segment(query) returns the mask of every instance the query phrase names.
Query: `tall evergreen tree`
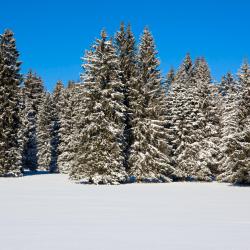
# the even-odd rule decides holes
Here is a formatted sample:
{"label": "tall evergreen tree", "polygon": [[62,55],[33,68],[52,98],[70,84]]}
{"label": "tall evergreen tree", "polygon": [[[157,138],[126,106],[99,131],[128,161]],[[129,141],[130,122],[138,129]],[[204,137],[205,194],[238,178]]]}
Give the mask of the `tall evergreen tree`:
{"label": "tall evergreen tree", "polygon": [[30,70],[27,75],[24,81],[24,87],[22,91],[23,93],[24,107],[24,116],[26,116],[21,119],[28,121],[25,127],[23,127],[24,131],[24,140],[23,157],[22,155],[23,161],[23,167],[27,169],[34,170],[38,169],[37,160],[38,149],[37,146],[37,118],[40,104],[41,104],[44,94],[44,89],[42,79]]}
{"label": "tall evergreen tree", "polygon": [[167,136],[165,127],[166,123],[165,95],[162,83],[162,78],[159,69],[159,61],[157,58],[157,54],[153,37],[147,28],[143,32],[139,48],[137,75],[137,77],[133,79],[133,90],[131,93],[131,102],[130,100],[132,119],[131,124],[132,128],[133,138],[129,156],[129,174],[134,177],[136,181],[165,182],[171,181],[174,174],[174,170],[170,163],[166,142],[166,136]]}
{"label": "tall evergreen tree", "polygon": [[37,145],[38,151],[37,155],[38,159],[38,163],[39,169],[44,170],[48,170],[49,172],[52,168],[51,169],[52,153],[52,147],[51,143],[53,128],[53,104],[51,95],[48,93],[46,93],[43,99],[43,102],[40,103],[38,116],[37,119]]}
{"label": "tall evergreen tree", "polygon": [[186,115],[189,111],[189,108],[187,104],[187,91],[190,80],[192,69],[192,62],[191,58],[189,54],[187,54],[183,61],[183,62],[177,71],[174,80],[171,85],[167,95],[166,106],[168,111],[167,114],[167,125],[168,133],[171,135],[167,141],[167,142],[171,147],[171,154],[174,164],[176,171],[177,178],[181,179],[185,176],[181,169],[179,165],[180,160],[179,157],[184,149],[185,140],[186,136],[185,131],[187,131],[186,127],[186,120],[185,122]]}
{"label": "tall evergreen tree", "polygon": [[[191,158],[197,161],[197,168],[194,164],[196,175],[199,180],[210,181],[214,179],[214,175],[217,173],[219,152],[219,144],[220,140],[219,133],[219,118],[217,114],[217,103],[215,102],[215,98],[212,92],[211,93],[212,88],[210,71],[207,63],[204,58],[198,58],[195,64],[192,72],[191,81],[191,87],[190,91],[194,98],[194,102],[191,101],[191,105],[196,104],[197,112],[194,118],[198,119],[191,124],[196,126],[195,122],[199,123],[199,127],[195,129],[193,138],[196,142],[194,145],[196,153],[194,155],[190,154]],[[199,134],[195,139],[194,137]]]}
{"label": "tall evergreen tree", "polygon": [[63,93],[64,89],[61,81],[58,81],[56,85],[55,89],[52,95],[48,93],[46,93],[41,104],[40,103],[37,122],[38,152],[38,161],[40,169],[47,170],[54,173],[59,171],[58,163],[59,149],[60,143],[61,141],[59,132],[61,128],[61,119],[63,110],[63,106],[61,106],[63,99]]}
{"label": "tall evergreen tree", "polygon": [[82,180],[95,183],[119,183],[125,181],[126,175],[124,167],[123,147],[124,119],[124,96],[122,92],[123,86],[119,76],[119,63],[112,41],[107,39],[107,35],[103,30],[100,39],[97,39],[91,50],[87,52],[84,59],[85,63],[83,67],[85,71],[83,77],[85,87],[84,88],[83,98],[85,99],[84,105],[78,113],[78,123],[82,127],[76,132],[78,137],[75,156],[74,163],[70,171],[70,177],[74,179]]}
{"label": "tall evergreen tree", "polygon": [[199,158],[201,157],[200,153],[203,152],[200,142],[204,139],[205,117],[203,110],[203,103],[205,94],[203,90],[204,87],[202,78],[205,77],[202,73],[202,65],[200,60],[198,58],[195,63],[188,75],[186,72],[185,64],[181,67],[179,72],[177,72],[177,76],[179,75],[183,75],[183,78],[178,78],[181,84],[185,83],[186,85],[181,94],[177,93],[177,97],[182,106],[177,106],[178,112],[178,119],[176,122],[178,134],[179,145],[176,150],[176,166],[179,171],[183,173],[185,178],[191,180],[207,180],[208,176],[210,173],[206,166],[203,165]]}
{"label": "tall evergreen tree", "polygon": [[168,95],[172,85],[175,79],[175,73],[173,68],[171,68],[168,73],[166,77],[165,86],[164,84],[165,88],[165,91],[167,95]]}
{"label": "tall evergreen tree", "polygon": [[234,163],[231,156],[235,148],[235,143],[233,143],[239,131],[239,93],[236,89],[237,83],[233,76],[228,72],[227,75],[223,76],[219,90],[221,97],[221,103],[220,112],[221,116],[220,120],[221,130],[221,146],[220,144],[221,158],[219,168],[219,174],[216,180],[221,180],[226,181],[228,176],[231,171],[232,165]]}
{"label": "tall evergreen tree", "polygon": [[227,113],[224,119],[225,123],[225,131],[223,139],[224,145],[225,160],[221,163],[224,163],[224,171],[219,177],[218,175],[218,180],[230,182],[240,184],[250,184],[250,104],[249,106],[250,98],[250,70],[249,65],[246,61],[242,66],[238,76],[239,76],[240,93],[238,98],[234,91],[230,91],[233,93],[231,105],[226,109]]}
{"label": "tall evergreen tree", "polygon": [[136,66],[137,62],[136,61],[137,57],[136,53],[137,53],[135,38],[131,30],[131,26],[129,24],[126,29],[124,23],[121,23],[120,30],[116,33],[115,38],[115,43],[116,51],[118,56],[120,71],[120,78],[123,84],[124,101],[125,109],[124,115],[125,115],[124,143],[124,161],[125,167],[128,171],[128,161],[130,149],[132,141],[131,119],[132,119],[131,115],[131,111],[130,98],[133,91],[133,81],[136,76]]}
{"label": "tall evergreen tree", "polygon": [[67,173],[69,172],[74,160],[74,153],[75,153],[73,148],[74,140],[73,136],[75,129],[74,129],[77,122],[77,115],[78,115],[76,110],[81,107],[82,100],[79,100],[78,85],[72,82],[69,82],[68,87],[62,90],[61,91],[60,98],[58,98],[57,105],[58,116],[60,121],[60,125],[58,133],[59,139],[58,151],[58,155],[57,162],[59,171],[63,173]]}
{"label": "tall evergreen tree", "polygon": [[180,179],[211,181],[214,177],[214,173],[217,166],[216,156],[215,154],[217,149],[219,138],[218,132],[215,128],[214,120],[210,121],[212,110],[211,94],[209,91],[211,80],[210,73],[206,61],[202,58],[198,58],[193,66],[189,54],[188,54],[183,63],[177,72],[169,94],[167,105],[169,108],[171,114],[169,118],[170,122],[169,127],[173,134],[173,140],[171,141],[176,171]]}
{"label": "tall evergreen tree", "polygon": [[60,131],[61,123],[62,112],[63,112],[62,102],[64,87],[62,81],[57,81],[56,86],[52,96],[51,118],[52,119],[51,144],[51,154],[50,171],[53,172],[58,172],[59,170],[58,165],[59,145],[61,141],[59,131]]}
{"label": "tall evergreen tree", "polygon": [[21,63],[18,60],[19,54],[17,50],[13,32],[9,30],[6,30],[3,35],[0,36],[0,115],[0,176],[19,176],[21,173],[21,138],[19,138],[20,124],[20,118],[19,105],[21,100],[20,91],[21,76],[19,72]]}
{"label": "tall evergreen tree", "polygon": [[223,75],[219,88],[219,92],[223,97],[229,95],[227,94],[232,94],[233,92],[237,92],[239,89],[239,85],[238,85],[236,80],[235,80],[233,75],[229,72],[224,76]]}

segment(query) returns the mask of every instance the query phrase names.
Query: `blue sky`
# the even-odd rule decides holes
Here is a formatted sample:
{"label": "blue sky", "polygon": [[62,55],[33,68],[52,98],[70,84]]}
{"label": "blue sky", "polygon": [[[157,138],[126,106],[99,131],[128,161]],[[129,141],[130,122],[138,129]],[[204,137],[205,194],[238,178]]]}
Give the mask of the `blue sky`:
{"label": "blue sky", "polygon": [[241,64],[243,59],[250,57],[250,1],[245,0],[231,1],[213,1],[198,1],[190,0],[168,1],[150,0],[139,1],[133,0],[119,1],[107,0],[103,1],[57,0],[29,1],[25,0],[19,1],[15,0],[7,1],[2,0],[0,4],[1,8],[0,15],[0,34],[6,28],[10,28],[14,31],[18,48],[21,54],[22,66],[22,72],[26,73],[28,69],[32,68],[42,77],[48,90],[52,90],[57,80],[61,78],[65,83],[70,79],[77,80],[81,71],[81,59],[85,49],[89,48],[94,39],[99,36],[100,30],[104,27],[111,36],[118,29],[121,21],[130,22],[137,39],[145,26],[149,27],[155,38],[161,64],[162,71],[166,73],[171,66],[178,67],[186,52],[190,52],[192,57],[205,56],[210,66],[214,78],[218,80],[230,69],[234,74]]}

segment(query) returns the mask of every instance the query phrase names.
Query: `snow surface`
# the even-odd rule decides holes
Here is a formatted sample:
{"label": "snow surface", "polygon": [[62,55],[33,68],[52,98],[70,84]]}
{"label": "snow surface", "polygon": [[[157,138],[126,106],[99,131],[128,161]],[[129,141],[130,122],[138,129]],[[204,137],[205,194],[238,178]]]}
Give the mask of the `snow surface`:
{"label": "snow surface", "polygon": [[0,178],[0,250],[71,250],[80,249],[120,250],[127,249],[132,250],[185,249],[220,249],[250,249],[250,187],[235,187],[227,184],[211,183],[181,183],[159,184],[132,184],[116,186],[99,186],[74,184],[68,181],[66,175],[56,175],[45,174],[41,175],[27,176],[21,178]]}

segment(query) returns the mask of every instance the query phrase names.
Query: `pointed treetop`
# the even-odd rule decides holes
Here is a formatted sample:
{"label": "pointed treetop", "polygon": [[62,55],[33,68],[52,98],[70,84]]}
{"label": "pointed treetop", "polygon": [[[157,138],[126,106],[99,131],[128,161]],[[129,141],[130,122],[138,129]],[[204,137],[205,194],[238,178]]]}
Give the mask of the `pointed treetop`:
{"label": "pointed treetop", "polygon": [[58,80],[55,87],[54,92],[54,93],[57,92],[61,92],[61,91],[64,87],[63,82],[60,80]]}
{"label": "pointed treetop", "polygon": [[4,34],[4,35],[8,35],[6,34],[13,36],[14,34],[12,30],[10,29],[5,29]]}
{"label": "pointed treetop", "polygon": [[[4,46],[6,48],[7,45],[13,48],[14,49],[16,49],[15,39],[14,38],[14,34],[10,29],[6,29],[2,35],[0,35],[1,46]],[[19,54],[20,53],[16,52],[16,56],[19,56]]]}
{"label": "pointed treetop", "polygon": [[15,71],[16,75],[16,78],[21,78],[21,75],[17,72],[19,72],[21,63],[19,60],[18,62],[19,52],[17,51],[16,44],[14,37],[14,33],[9,29],[6,29],[2,35],[0,35],[0,56],[1,60],[3,60],[6,65],[10,65],[9,66],[14,64],[16,66],[11,68],[5,69],[7,71],[12,70],[10,71]]}
{"label": "pointed treetop", "polygon": [[135,45],[136,43],[134,35],[132,31],[131,26],[132,25],[128,24],[126,32],[127,32],[127,44],[128,50],[133,50],[135,52],[136,50]]}
{"label": "pointed treetop", "polygon": [[167,74],[166,78],[167,80],[167,82],[171,82],[171,84],[174,80],[175,76],[175,72],[173,67],[172,66]]}
{"label": "pointed treetop", "polygon": [[190,87],[199,89],[199,93],[203,95],[206,95],[204,94],[205,92],[207,96],[211,94],[210,89],[211,91],[210,85],[212,81],[210,70],[206,61],[205,59],[206,58],[200,57],[196,59],[194,64],[192,68],[191,75],[189,83],[190,83]]}
{"label": "pointed treetop", "polygon": [[248,60],[246,59],[244,59],[242,66],[241,64],[241,68],[240,68],[242,73],[249,73],[250,70]]}
{"label": "pointed treetop", "polygon": [[121,22],[120,27],[120,28],[116,33],[115,38],[118,39],[120,38],[118,37],[123,37],[124,39],[125,35],[126,32],[125,31],[125,26],[124,22]]}
{"label": "pointed treetop", "polygon": [[[154,69],[151,73],[153,73],[154,70],[156,72],[160,71],[156,68],[158,67],[160,63],[158,57],[157,58],[158,51],[157,53],[155,42],[153,37],[151,33],[147,27],[144,30],[140,40],[139,51],[139,56],[138,54],[139,60],[140,65],[141,63],[141,68],[144,73],[146,73],[147,72],[149,68]],[[143,69],[144,67],[144,71]]]}
{"label": "pointed treetop", "polygon": [[44,91],[44,87],[43,82],[40,76],[37,75],[34,71],[30,69],[24,79],[24,90],[25,96],[37,101],[39,101],[39,99],[43,93]]}
{"label": "pointed treetop", "polygon": [[67,89],[73,88],[75,85],[75,81],[71,80],[68,81]]}
{"label": "pointed treetop", "polygon": [[143,33],[141,37],[141,42],[143,42],[143,40],[150,41],[152,43],[154,43],[154,39],[152,34],[147,26],[146,26],[143,31]]}
{"label": "pointed treetop", "polygon": [[120,25],[120,32],[124,32],[125,30],[125,25],[123,21],[122,21]]}
{"label": "pointed treetop", "polygon": [[165,92],[168,93],[171,88],[173,81],[174,83],[175,76],[175,72],[173,67],[172,66],[167,74],[165,84],[164,88],[165,86]]}
{"label": "pointed treetop", "polygon": [[233,83],[234,81],[234,77],[232,73],[231,72],[227,72],[226,75],[225,74],[222,78],[222,82],[229,84],[229,85]]}
{"label": "pointed treetop", "polygon": [[101,38],[104,40],[106,40],[107,36],[108,37],[107,33],[105,29],[104,28],[101,32]]}
{"label": "pointed treetop", "polygon": [[12,42],[15,42],[14,35],[13,31],[9,29],[6,29],[3,34],[0,34],[0,37],[3,39],[10,38],[11,43]]}
{"label": "pointed treetop", "polygon": [[133,32],[132,31],[131,25],[132,24],[128,23],[127,28],[127,32],[128,34]]}
{"label": "pointed treetop", "polygon": [[186,84],[186,80],[191,76],[192,67],[193,65],[192,60],[189,53],[187,53],[185,57],[176,74],[175,79],[175,83],[179,83]]}
{"label": "pointed treetop", "polygon": [[234,77],[231,72],[227,72],[226,75],[222,76],[221,84],[229,85],[233,83],[234,81]]}
{"label": "pointed treetop", "polygon": [[142,35],[141,36],[139,48],[140,56],[142,57],[144,56],[143,53],[149,54],[147,56],[150,54],[156,55],[159,53],[156,50],[155,42],[153,36],[149,30],[148,27],[145,27]]}
{"label": "pointed treetop", "polygon": [[193,71],[192,72],[194,78],[199,79],[205,83],[210,83],[211,81],[211,77],[210,70],[206,61],[204,57],[198,57],[195,61],[195,63],[193,67]]}
{"label": "pointed treetop", "polygon": [[187,53],[185,57],[183,63],[184,68],[185,67],[187,73],[192,67],[192,60],[190,54],[191,53]]}
{"label": "pointed treetop", "polygon": [[171,66],[169,72],[168,71],[167,75],[172,76],[176,75],[175,74],[175,71],[173,66]]}
{"label": "pointed treetop", "polygon": [[124,23],[121,23],[120,29],[115,35],[115,40],[117,51],[118,49],[118,54],[120,54],[122,56],[126,55],[132,51],[135,51],[135,39],[129,23],[125,30],[125,26]]}
{"label": "pointed treetop", "polygon": [[221,82],[219,88],[219,93],[223,96],[227,96],[230,92],[234,91],[234,93],[237,89],[237,85],[233,75],[232,76],[231,72],[227,72],[227,74],[223,76],[222,77]]}
{"label": "pointed treetop", "polygon": [[246,86],[250,85],[250,66],[247,60],[245,59],[242,65],[238,74],[239,79],[241,83],[241,85],[248,85]]}

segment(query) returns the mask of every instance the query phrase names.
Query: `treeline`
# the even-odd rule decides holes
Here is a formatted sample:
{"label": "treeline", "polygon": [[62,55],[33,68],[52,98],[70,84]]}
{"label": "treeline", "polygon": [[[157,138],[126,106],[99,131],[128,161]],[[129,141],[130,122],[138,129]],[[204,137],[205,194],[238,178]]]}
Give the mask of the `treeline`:
{"label": "treeline", "polygon": [[40,169],[56,172],[67,173],[71,179],[84,183],[111,184],[137,182],[206,181],[215,180],[243,184],[250,184],[250,68],[248,63],[244,62],[239,71],[237,77],[228,72],[218,85],[212,82],[209,68],[204,58],[198,58],[193,62],[188,53],[176,72],[172,68],[164,78],[159,69],[159,61],[153,37],[149,30],[145,27],[138,46],[130,26],[121,25],[113,40],[103,31],[83,57],[83,70],[80,83],[70,82],[66,88],[61,81],[57,82],[54,93],[46,92],[41,78],[31,71],[25,76],[21,75],[19,57],[12,31],[6,30],[0,38],[0,176],[21,176],[26,169],[34,171]]}

